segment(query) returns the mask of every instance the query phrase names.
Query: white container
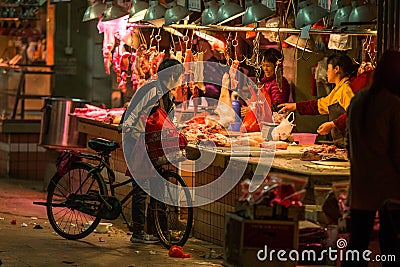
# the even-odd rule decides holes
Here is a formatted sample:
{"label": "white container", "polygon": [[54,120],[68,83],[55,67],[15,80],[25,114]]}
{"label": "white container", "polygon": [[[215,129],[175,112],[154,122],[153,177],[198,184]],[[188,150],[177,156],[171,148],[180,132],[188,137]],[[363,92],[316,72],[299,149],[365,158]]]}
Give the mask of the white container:
{"label": "white container", "polygon": [[261,136],[263,140],[268,141],[274,140],[273,135],[272,137],[272,132],[274,128],[278,126],[280,124],[272,123],[262,123],[261,130]]}

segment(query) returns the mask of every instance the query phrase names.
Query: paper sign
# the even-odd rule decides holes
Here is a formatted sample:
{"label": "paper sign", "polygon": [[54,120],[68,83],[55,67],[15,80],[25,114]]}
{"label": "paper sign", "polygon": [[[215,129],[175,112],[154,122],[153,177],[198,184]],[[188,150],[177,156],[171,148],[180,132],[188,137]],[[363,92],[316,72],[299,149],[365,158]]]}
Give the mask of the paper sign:
{"label": "paper sign", "polygon": [[309,31],[312,25],[310,25],[312,24],[308,25],[302,28],[302,30],[300,36],[301,39],[308,39],[309,37]]}
{"label": "paper sign", "polygon": [[188,8],[191,12],[192,11],[201,12],[201,0],[189,0],[188,5],[189,5]]}

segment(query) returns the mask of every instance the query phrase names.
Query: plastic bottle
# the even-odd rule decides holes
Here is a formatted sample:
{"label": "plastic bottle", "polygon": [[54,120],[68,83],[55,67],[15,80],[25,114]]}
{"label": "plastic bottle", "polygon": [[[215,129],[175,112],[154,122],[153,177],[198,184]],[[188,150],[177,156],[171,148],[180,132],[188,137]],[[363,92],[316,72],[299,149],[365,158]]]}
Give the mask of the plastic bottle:
{"label": "plastic bottle", "polygon": [[235,116],[235,122],[241,122],[241,108],[240,101],[238,100],[232,100],[232,107],[236,115]]}
{"label": "plastic bottle", "polygon": [[231,98],[232,96],[232,109],[234,110],[235,114],[235,122],[231,124],[231,130],[234,131],[240,131],[241,119],[241,107],[240,102],[238,98],[238,94],[235,92],[233,92]]}
{"label": "plastic bottle", "polygon": [[232,101],[232,107],[236,115],[235,118],[235,122],[241,122],[241,105],[240,103],[238,94],[235,92],[233,92],[231,97]]}

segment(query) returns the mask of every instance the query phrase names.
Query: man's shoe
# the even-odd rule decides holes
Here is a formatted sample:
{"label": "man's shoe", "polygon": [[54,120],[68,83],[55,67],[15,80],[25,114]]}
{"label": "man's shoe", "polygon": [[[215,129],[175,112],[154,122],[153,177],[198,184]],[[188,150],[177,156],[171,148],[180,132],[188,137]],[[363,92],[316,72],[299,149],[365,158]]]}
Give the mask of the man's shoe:
{"label": "man's shoe", "polygon": [[156,236],[150,235],[148,234],[143,231],[138,232],[140,233],[135,234],[135,233],[131,235],[130,241],[133,243],[139,243],[150,244],[154,244],[159,242],[159,238],[155,237]]}

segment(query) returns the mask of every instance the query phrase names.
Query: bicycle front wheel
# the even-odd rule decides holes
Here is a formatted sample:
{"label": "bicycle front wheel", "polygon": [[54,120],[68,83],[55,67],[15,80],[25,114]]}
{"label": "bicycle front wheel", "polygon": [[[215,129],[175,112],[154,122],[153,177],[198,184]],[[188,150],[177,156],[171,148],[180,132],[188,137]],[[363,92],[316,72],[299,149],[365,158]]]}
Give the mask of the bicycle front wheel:
{"label": "bicycle front wheel", "polygon": [[94,166],[84,162],[74,162],[71,166],[69,172],[62,176],[55,174],[48,185],[47,206],[47,215],[50,223],[54,230],[61,236],[65,238],[74,240],[84,238],[94,231],[100,222],[102,218],[97,214],[102,204],[101,199],[97,196],[102,195],[107,195],[107,188],[104,181],[97,172],[90,172]]}
{"label": "bicycle front wheel", "polygon": [[189,237],[193,222],[193,211],[191,194],[189,189],[183,179],[176,173],[171,171],[167,171],[162,175],[165,180],[164,187],[164,203],[157,200],[152,199],[152,204],[154,211],[155,227],[158,235],[163,245],[168,249],[173,245],[183,246],[185,244]]}

